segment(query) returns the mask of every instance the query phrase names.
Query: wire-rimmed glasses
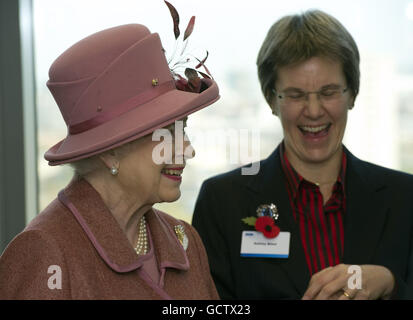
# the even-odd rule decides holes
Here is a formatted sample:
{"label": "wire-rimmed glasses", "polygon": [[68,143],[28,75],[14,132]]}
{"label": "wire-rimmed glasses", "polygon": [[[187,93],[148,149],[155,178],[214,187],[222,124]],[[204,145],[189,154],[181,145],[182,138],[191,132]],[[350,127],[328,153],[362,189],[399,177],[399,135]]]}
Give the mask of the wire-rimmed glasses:
{"label": "wire-rimmed glasses", "polygon": [[275,94],[276,98],[280,99],[284,104],[289,105],[301,105],[309,99],[309,94],[317,94],[318,99],[325,104],[334,104],[340,101],[344,94],[348,91],[348,87],[344,88],[341,86],[337,86],[327,86],[318,91],[304,91],[300,89],[294,88],[290,88],[283,91],[279,92],[273,89],[273,93]]}

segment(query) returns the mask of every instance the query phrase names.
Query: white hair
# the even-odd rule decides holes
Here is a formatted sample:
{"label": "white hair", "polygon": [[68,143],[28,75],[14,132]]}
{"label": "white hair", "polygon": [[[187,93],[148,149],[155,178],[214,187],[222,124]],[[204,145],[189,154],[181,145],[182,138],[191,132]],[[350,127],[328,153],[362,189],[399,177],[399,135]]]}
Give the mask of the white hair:
{"label": "white hair", "polygon": [[126,143],[122,145],[87,158],[81,159],[67,164],[73,169],[75,176],[79,177],[83,177],[93,172],[108,169],[100,158],[101,155],[106,154],[110,154],[120,159],[126,156],[137,144],[140,139],[137,139],[130,142]]}

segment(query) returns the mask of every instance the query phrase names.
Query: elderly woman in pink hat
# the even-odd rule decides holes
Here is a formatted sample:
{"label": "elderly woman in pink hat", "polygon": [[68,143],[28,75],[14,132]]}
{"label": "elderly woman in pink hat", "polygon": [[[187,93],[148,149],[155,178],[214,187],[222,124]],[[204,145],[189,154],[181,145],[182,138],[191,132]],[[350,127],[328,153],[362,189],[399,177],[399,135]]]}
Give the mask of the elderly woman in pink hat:
{"label": "elderly woman in pink hat", "polygon": [[[78,42],[58,57],[50,68],[48,85],[68,127],[68,136],[44,154],[50,165],[71,164],[75,170],[74,178],[52,203],[29,224],[9,245],[0,259],[0,299],[219,299],[209,272],[207,257],[202,243],[197,233],[190,225],[151,207],[155,203],[176,201],[180,196],[180,185],[186,160],[194,155],[186,138],[174,136],[175,121],[185,119],[190,114],[215,102],[219,97],[218,86],[210,78],[194,78],[194,69],[190,70],[199,90],[191,90],[185,78],[171,74],[158,34],[152,33],[143,25],[130,24],[101,31]],[[152,138],[154,130],[167,128],[172,136],[171,154],[161,153],[163,162],[156,161],[155,147],[162,143]]]}

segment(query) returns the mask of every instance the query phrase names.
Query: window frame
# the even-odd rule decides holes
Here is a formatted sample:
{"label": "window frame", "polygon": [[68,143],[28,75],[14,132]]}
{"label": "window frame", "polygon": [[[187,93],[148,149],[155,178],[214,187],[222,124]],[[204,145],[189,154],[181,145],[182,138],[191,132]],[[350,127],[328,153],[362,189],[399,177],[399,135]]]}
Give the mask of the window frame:
{"label": "window frame", "polygon": [[32,0],[8,0],[0,2],[0,68],[3,72],[0,72],[0,254],[7,245],[26,225],[38,212],[37,142],[35,96],[33,37]]}

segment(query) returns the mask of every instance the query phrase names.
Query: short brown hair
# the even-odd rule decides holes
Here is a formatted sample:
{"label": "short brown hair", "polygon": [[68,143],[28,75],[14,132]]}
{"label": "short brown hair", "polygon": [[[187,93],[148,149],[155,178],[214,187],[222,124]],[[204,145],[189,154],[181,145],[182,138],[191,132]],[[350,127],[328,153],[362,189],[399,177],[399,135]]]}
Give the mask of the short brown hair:
{"label": "short brown hair", "polygon": [[277,77],[278,68],[288,65],[304,61],[315,56],[325,56],[341,62],[342,67],[347,83],[348,88],[351,89],[354,99],[358,96],[360,80],[360,71],[359,67],[360,59],[358,48],[353,38],[343,25],[336,19],[330,15],[319,10],[310,10],[301,14],[286,16],[277,21],[270,29],[262,45],[257,58],[258,75],[260,82],[262,91],[266,100],[270,106],[274,97],[273,91]]}

